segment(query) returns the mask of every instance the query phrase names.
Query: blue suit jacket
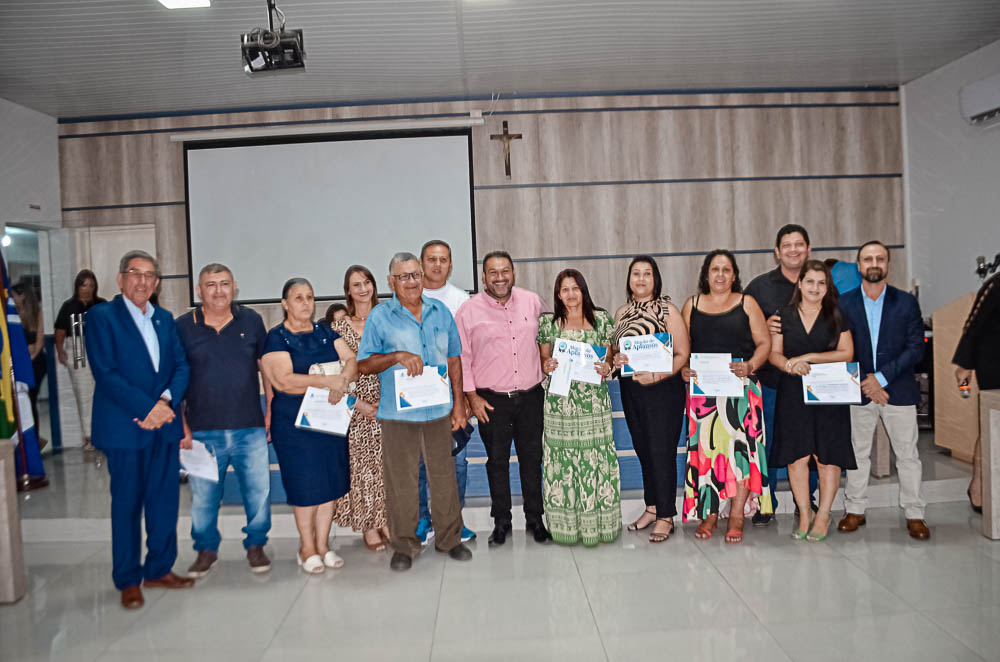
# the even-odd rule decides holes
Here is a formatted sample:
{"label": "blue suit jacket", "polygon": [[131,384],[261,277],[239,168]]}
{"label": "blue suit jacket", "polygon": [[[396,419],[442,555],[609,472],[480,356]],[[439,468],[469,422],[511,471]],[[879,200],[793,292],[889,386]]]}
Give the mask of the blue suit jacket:
{"label": "blue suit jacket", "polygon": [[[905,406],[918,404],[919,388],[915,378],[914,368],[922,359],[924,352],[924,326],[918,302],[913,295],[887,285],[883,307],[877,349],[877,366],[872,365],[872,342],[863,301],[864,292],[862,286],[840,296],[839,301],[841,309],[850,327],[854,344],[855,360],[859,363],[862,378],[876,371],[881,372],[888,382],[885,388],[889,395],[891,405]],[[870,400],[862,394],[862,403],[867,404]]]}
{"label": "blue suit jacket", "polygon": [[[189,369],[183,347],[171,314],[159,307],[154,308],[153,321],[160,347],[160,365],[154,370],[146,345],[121,296],[117,295],[112,301],[95,306],[86,313],[86,339],[87,356],[95,382],[93,401],[92,443],[100,449],[142,449],[157,439],[178,440],[183,436],[183,426],[179,410],[189,379]],[[143,420],[154,406],[162,393],[170,389],[176,419],[155,431],[141,429],[134,419]]]}

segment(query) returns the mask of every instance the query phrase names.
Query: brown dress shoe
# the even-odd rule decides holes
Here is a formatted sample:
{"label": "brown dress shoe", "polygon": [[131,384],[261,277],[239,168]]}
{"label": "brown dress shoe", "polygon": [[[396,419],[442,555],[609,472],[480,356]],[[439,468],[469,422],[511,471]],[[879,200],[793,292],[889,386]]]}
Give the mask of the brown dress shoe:
{"label": "brown dress shoe", "polygon": [[148,579],[144,580],[143,585],[148,588],[156,588],[177,589],[190,588],[195,585],[195,580],[191,578],[183,578],[177,575],[172,572],[168,572],[167,574],[157,579],[151,580]]}
{"label": "brown dress shoe", "polygon": [[851,513],[847,513],[843,519],[838,523],[838,531],[845,533],[854,532],[860,527],[866,524],[866,516]]}
{"label": "brown dress shoe", "polygon": [[121,590],[121,603],[123,608],[128,609],[136,609],[141,608],[144,604],[144,599],[141,590],[139,586],[131,586]]}
{"label": "brown dress shoe", "polygon": [[930,533],[929,529],[923,520],[919,519],[907,519],[907,526],[910,537],[919,540],[928,540],[930,537]]}

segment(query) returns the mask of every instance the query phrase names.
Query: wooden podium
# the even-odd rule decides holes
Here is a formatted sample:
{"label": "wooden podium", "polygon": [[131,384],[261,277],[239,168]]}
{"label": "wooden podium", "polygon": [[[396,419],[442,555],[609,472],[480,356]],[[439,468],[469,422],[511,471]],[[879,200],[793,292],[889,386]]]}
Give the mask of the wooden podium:
{"label": "wooden podium", "polygon": [[956,384],[952,359],[963,329],[966,319],[974,301],[975,293],[969,293],[936,310],[932,318],[934,341],[933,367],[934,371],[934,442],[937,446],[949,449],[954,458],[967,462],[972,462],[975,442],[980,433],[979,394],[976,384],[972,379],[970,398],[962,398]]}

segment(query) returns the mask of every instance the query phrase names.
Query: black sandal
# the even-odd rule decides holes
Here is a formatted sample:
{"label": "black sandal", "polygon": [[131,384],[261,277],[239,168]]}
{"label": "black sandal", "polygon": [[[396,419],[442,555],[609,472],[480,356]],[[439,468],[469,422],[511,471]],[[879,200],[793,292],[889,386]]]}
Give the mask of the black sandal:
{"label": "black sandal", "polygon": [[[656,513],[655,508],[652,512],[647,508],[645,508],[643,513],[635,522],[631,523],[627,526],[627,531],[638,531],[643,530],[647,528],[656,521]],[[639,523],[642,519],[645,514],[649,514],[654,515],[654,518],[644,525],[639,527]]]}
{"label": "black sandal", "polygon": [[655,531],[655,525],[654,527],[654,531],[649,534],[649,543],[661,543],[667,540],[674,530],[673,518],[657,518],[655,522],[665,521],[670,523],[670,529],[665,533],[659,533]]}

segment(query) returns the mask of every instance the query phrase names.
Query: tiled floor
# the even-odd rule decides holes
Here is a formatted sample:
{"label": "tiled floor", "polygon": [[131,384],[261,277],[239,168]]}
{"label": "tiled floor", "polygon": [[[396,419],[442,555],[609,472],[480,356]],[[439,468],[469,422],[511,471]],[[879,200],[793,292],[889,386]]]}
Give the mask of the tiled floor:
{"label": "tiled floor", "polygon": [[[749,529],[744,545],[726,546],[719,535],[706,542],[693,540],[693,526],[687,524],[664,545],[649,545],[642,534],[626,534],[616,543],[592,549],[537,546],[518,532],[506,547],[490,550],[483,541],[473,544],[474,560],[459,564],[432,550],[417,559],[411,572],[396,575],[388,570],[388,553],[371,554],[353,537],[339,547],[347,566],[320,577],[305,577],[294,564],[295,540],[278,539],[269,546],[277,561],[264,578],[249,573],[238,541],[224,542],[220,567],[191,591],[146,591],[147,606],[136,612],[122,611],[110,580],[110,549],[107,543],[27,544],[31,593],[17,605],[0,607],[0,656],[2,660],[144,661],[445,660],[837,660],[1000,660],[1000,545],[978,534],[979,519],[963,502],[929,505],[927,516],[934,538],[925,544],[908,539],[898,509],[871,509],[867,527],[852,535],[834,534],[820,545],[790,540],[793,519],[783,515],[768,529]],[[184,569],[194,556],[185,543],[177,568]]]}

